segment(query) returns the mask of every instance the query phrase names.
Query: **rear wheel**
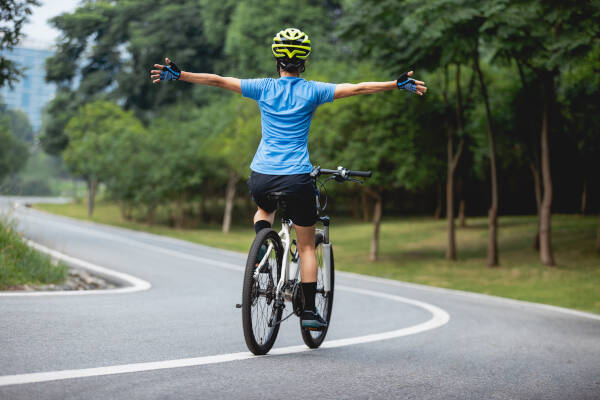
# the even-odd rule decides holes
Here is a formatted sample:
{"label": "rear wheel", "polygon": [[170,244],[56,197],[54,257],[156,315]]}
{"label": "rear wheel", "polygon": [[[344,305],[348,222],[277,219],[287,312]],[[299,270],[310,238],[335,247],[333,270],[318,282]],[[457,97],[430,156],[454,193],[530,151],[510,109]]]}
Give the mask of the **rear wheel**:
{"label": "rear wheel", "polygon": [[[263,229],[257,235],[252,245],[248,257],[244,277],[242,299],[242,320],[245,340],[249,350],[256,355],[266,354],[272,347],[278,334],[283,307],[276,307],[276,290],[281,271],[283,256],[283,250],[279,236],[273,229]],[[264,255],[268,258],[255,279],[254,275],[257,267]],[[271,250],[266,254],[265,252],[270,246]]]}
{"label": "rear wheel", "polygon": [[[325,294],[324,285],[324,274],[326,273],[324,264],[323,235],[319,233],[315,238],[315,253],[317,261],[317,290],[315,300],[315,304],[324,320],[329,324],[331,318],[334,289],[334,262],[333,251],[331,248],[330,257],[330,269],[329,273],[330,291]],[[324,340],[327,333],[327,328],[320,331],[314,331],[304,328],[300,324],[301,333],[304,343],[311,348],[316,348],[320,346]]]}

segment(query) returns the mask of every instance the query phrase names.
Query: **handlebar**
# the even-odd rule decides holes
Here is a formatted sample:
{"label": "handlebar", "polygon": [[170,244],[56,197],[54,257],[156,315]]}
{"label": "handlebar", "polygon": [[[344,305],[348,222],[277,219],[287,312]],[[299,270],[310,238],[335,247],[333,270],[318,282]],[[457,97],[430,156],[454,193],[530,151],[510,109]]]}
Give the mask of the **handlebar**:
{"label": "handlebar", "polygon": [[355,171],[349,170],[339,165],[336,170],[320,168],[319,165],[312,170],[311,176],[316,177],[320,175],[326,174],[333,175],[337,179],[346,180],[344,179],[352,180],[348,178],[353,176],[362,177],[368,178],[372,176],[372,171]]}

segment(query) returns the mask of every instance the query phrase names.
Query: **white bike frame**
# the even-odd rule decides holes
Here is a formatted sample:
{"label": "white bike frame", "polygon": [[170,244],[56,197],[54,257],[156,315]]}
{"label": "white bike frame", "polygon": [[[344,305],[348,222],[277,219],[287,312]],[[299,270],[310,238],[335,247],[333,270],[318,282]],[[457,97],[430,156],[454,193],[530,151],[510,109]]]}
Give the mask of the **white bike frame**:
{"label": "white bike frame", "polygon": [[[291,300],[291,293],[287,296],[283,296],[283,288],[286,282],[293,280],[300,281],[300,262],[296,263],[290,262],[289,252],[291,244],[290,234],[293,224],[290,220],[282,220],[282,230],[278,234],[281,240],[283,248],[282,273],[278,282],[276,292],[278,298],[286,297],[286,300]],[[329,279],[331,265],[330,264],[331,244],[329,241],[329,226],[325,224],[324,229],[318,229],[316,233],[322,233],[324,238],[323,249],[324,262],[323,263],[323,280],[325,294],[331,290]],[[269,258],[270,253],[273,249],[272,242],[267,249],[266,253],[261,260],[254,273],[254,279],[258,280],[258,275]]]}

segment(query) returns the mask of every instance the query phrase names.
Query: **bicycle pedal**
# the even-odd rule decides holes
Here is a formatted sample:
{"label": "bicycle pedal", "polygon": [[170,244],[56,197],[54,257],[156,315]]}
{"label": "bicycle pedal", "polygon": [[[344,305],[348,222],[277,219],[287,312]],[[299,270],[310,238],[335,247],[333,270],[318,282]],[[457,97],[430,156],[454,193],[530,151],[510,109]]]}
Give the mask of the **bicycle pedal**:
{"label": "bicycle pedal", "polygon": [[234,306],[238,309],[242,308],[242,304],[239,304],[239,303]]}

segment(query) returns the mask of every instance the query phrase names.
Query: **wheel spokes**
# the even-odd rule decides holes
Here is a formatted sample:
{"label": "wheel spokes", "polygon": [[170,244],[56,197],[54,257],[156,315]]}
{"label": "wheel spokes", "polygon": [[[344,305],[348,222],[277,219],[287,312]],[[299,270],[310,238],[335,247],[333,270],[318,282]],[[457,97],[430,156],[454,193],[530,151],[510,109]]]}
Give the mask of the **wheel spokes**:
{"label": "wheel spokes", "polygon": [[[277,312],[274,306],[275,290],[277,263],[277,257],[274,245],[267,259],[268,266],[263,267],[264,269],[258,275],[254,284],[255,290],[253,290],[253,299],[251,307],[251,318],[254,337],[258,344],[263,345],[270,339],[274,327],[269,325],[272,318],[273,314]],[[269,247],[269,240],[264,245]]]}

